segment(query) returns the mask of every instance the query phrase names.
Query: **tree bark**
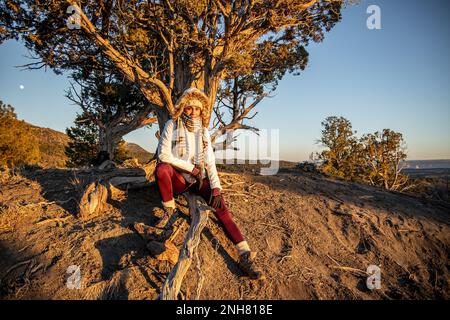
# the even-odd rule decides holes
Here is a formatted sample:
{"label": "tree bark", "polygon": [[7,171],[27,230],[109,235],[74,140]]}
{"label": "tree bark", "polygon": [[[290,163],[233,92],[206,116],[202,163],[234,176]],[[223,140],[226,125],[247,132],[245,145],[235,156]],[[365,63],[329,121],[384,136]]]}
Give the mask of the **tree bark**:
{"label": "tree bark", "polygon": [[159,129],[159,133],[162,134],[164,127],[166,123],[170,118],[170,114],[169,113],[166,109],[158,109],[157,108],[156,113]]}
{"label": "tree bark", "polygon": [[114,157],[114,152],[116,148],[118,143],[122,137],[122,136],[114,134],[112,128],[111,128],[107,126],[106,128],[99,128],[99,152],[107,152],[109,159],[107,160],[112,160]]}

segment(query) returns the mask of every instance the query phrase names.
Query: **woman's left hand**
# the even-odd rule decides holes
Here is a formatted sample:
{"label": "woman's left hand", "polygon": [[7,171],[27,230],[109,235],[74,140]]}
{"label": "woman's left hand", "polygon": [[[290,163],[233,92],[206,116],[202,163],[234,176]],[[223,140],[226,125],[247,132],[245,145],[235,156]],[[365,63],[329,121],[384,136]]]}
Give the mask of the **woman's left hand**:
{"label": "woman's left hand", "polygon": [[209,205],[213,207],[215,209],[220,209],[221,207],[222,201],[222,197],[219,188],[214,188],[211,193],[209,201]]}

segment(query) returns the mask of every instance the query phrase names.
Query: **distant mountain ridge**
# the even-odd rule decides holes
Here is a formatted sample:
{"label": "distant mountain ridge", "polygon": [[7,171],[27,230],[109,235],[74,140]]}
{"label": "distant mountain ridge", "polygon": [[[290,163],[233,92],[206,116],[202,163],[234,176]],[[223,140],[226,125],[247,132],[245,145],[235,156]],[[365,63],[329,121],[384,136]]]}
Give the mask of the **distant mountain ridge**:
{"label": "distant mountain ridge", "polygon": [[434,160],[408,160],[403,163],[402,168],[407,169],[437,169],[450,168],[450,159],[438,159]]}
{"label": "distant mountain ridge", "polygon": [[154,154],[149,152],[136,143],[125,142],[125,147],[127,151],[128,154],[132,157],[138,159],[139,163],[146,163],[150,160],[151,160]]}
{"label": "distant mountain ridge", "polygon": [[68,159],[64,152],[65,148],[69,141],[69,137],[63,133],[49,128],[45,128],[37,126],[27,123],[30,127],[33,136],[37,138],[41,157],[39,161],[39,165],[46,167],[55,167],[60,168],[65,167],[65,164]]}

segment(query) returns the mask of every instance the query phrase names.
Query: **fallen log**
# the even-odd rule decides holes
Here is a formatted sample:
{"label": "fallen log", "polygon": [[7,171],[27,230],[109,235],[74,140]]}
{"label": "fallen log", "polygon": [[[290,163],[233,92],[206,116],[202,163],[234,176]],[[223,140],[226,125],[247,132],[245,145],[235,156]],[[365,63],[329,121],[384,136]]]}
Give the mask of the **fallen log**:
{"label": "fallen log", "polygon": [[202,232],[207,223],[209,214],[212,209],[202,202],[200,196],[188,193],[185,195],[188,200],[191,219],[191,224],[179,254],[178,261],[167,277],[164,283],[159,296],[158,299],[163,300],[176,300],[180,291],[183,279],[191,264],[194,253],[200,242]]}
{"label": "fallen log", "polygon": [[113,167],[110,161],[106,166],[101,166],[88,172],[83,171],[81,179],[83,181],[79,187],[77,215],[83,219],[87,219],[101,214],[105,209],[109,200],[114,197],[118,190],[126,190],[145,187],[152,185],[155,182],[154,173],[156,166],[156,159],[149,163],[138,167],[127,168],[123,167]]}

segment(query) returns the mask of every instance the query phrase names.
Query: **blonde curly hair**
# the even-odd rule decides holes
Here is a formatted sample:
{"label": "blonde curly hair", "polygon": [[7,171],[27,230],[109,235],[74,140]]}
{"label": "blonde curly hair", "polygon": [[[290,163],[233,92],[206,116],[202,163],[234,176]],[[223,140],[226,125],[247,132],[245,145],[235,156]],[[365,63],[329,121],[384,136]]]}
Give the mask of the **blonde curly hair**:
{"label": "blonde curly hair", "polygon": [[201,115],[202,121],[202,125],[207,128],[209,124],[209,118],[208,120],[209,110],[209,99],[204,92],[196,88],[192,87],[184,91],[182,95],[178,100],[174,107],[175,111],[172,117],[173,120],[177,120],[181,115],[184,111],[184,108],[189,105],[192,100],[197,100],[201,102],[202,106],[202,111]]}

